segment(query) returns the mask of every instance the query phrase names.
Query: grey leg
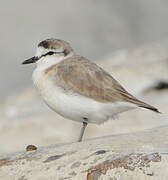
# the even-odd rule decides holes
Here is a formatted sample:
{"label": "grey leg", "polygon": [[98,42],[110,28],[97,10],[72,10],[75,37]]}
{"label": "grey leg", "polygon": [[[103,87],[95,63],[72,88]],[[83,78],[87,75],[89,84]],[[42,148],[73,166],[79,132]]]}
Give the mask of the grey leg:
{"label": "grey leg", "polygon": [[81,142],[84,134],[85,129],[88,123],[87,122],[83,122],[83,125],[81,129],[80,135],[78,141],[79,142]]}

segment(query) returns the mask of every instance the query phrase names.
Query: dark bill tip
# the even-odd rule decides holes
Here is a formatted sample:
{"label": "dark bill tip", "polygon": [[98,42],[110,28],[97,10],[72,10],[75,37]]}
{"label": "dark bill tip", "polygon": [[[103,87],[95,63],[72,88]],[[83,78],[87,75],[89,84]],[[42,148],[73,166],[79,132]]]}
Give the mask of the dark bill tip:
{"label": "dark bill tip", "polygon": [[26,64],[35,63],[38,59],[38,57],[34,57],[36,56],[33,57],[22,62],[22,64]]}

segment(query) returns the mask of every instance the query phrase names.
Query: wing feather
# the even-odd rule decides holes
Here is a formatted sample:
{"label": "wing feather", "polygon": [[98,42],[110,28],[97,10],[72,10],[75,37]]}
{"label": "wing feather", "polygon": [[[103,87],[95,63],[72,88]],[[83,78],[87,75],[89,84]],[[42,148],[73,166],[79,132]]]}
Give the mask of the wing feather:
{"label": "wing feather", "polygon": [[121,101],[129,102],[148,109],[155,111],[157,111],[157,109],[152,106],[142,102],[137,99],[126,91],[112,76],[97,65],[95,63],[91,62],[83,57],[79,56],[74,56],[70,58],[68,58],[55,65],[47,70],[46,73],[54,72],[55,83],[66,91],[70,91],[95,100],[96,101],[110,103],[114,102]]}

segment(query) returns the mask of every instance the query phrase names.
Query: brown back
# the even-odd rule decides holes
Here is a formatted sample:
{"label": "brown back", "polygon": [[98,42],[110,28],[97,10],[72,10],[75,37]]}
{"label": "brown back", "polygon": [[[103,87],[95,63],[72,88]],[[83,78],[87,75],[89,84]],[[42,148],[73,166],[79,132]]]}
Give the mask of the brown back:
{"label": "brown back", "polygon": [[142,102],[137,99],[127,92],[112,76],[94,63],[91,62],[83,57],[79,56],[74,56],[69,58],[68,58],[53,66],[46,70],[45,75],[47,76],[51,75],[54,79],[57,85],[64,89],[65,91],[69,91],[77,93],[88,98],[94,99],[95,101],[107,103],[111,103],[119,101],[128,102],[135,104],[141,107],[143,107],[154,111],[158,110],[152,106]]}

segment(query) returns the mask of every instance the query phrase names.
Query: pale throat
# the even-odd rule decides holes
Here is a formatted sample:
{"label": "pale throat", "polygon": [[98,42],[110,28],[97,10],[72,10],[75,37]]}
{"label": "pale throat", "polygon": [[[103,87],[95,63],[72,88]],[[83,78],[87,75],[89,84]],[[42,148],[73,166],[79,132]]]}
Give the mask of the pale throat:
{"label": "pale throat", "polygon": [[43,57],[38,61],[36,63],[37,69],[45,70],[54,65],[66,59],[67,58],[68,58],[74,55],[74,54],[72,51],[70,54],[66,56],[62,55],[54,56],[56,55],[54,55]]}
{"label": "pale throat", "polygon": [[67,57],[61,56],[56,57],[54,56],[50,56],[46,57],[43,57],[38,61],[36,63],[37,68],[44,69],[46,69],[53,65],[58,63],[65,59]]}
{"label": "pale throat", "polygon": [[[42,57],[41,56],[44,54],[45,54],[51,50],[47,49],[46,49],[42,47],[38,47],[36,51],[36,52],[35,56],[40,57],[42,58],[39,59],[36,63],[36,70],[35,70],[37,74],[42,73],[47,69],[56,64],[64,60],[69,57],[73,56],[74,54],[74,52],[72,51],[67,55],[66,56],[62,53],[61,54],[57,54],[49,55]],[[63,51],[63,48],[59,48],[61,49],[57,49],[57,52],[61,52]],[[53,51],[52,49],[51,51]],[[55,50],[54,52],[56,52]]]}

